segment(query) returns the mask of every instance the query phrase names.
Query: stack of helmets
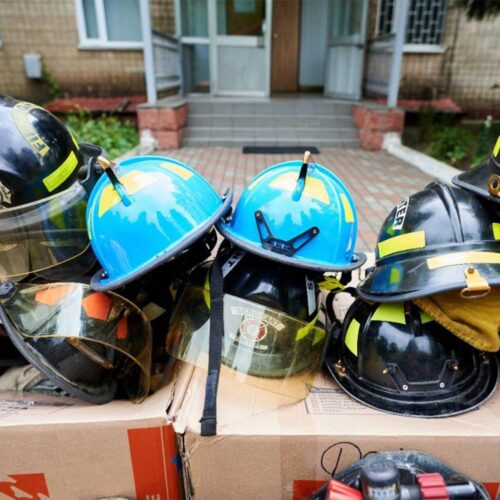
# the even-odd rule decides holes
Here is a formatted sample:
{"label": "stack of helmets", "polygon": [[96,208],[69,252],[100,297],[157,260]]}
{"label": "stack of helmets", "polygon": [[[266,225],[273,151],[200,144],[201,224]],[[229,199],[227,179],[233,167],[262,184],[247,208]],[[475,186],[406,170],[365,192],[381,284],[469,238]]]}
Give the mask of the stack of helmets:
{"label": "stack of helmets", "polygon": [[499,141],[490,162],[455,178],[456,186],[435,182],[404,200],[389,214],[380,231],[376,251],[376,265],[358,288],[359,296],[348,311],[342,327],[337,326],[334,344],[326,366],[342,388],[360,402],[384,411],[408,416],[427,417],[442,417],[466,412],[484,403],[494,392],[499,375],[495,354],[500,348],[500,214],[497,195]]}
{"label": "stack of helmets", "polygon": [[[53,115],[41,107],[0,95],[0,207],[0,318],[1,322],[0,385],[2,389],[32,390],[52,394],[68,394],[93,403],[106,403],[125,388],[128,396],[137,401],[143,400],[149,389],[149,369],[151,354],[151,334],[149,322],[139,308],[122,297],[109,293],[94,292],[85,282],[96,261],[87,232],[86,211],[90,194],[102,171],[97,159],[106,155],[102,148],[90,144],[78,143],[70,131]],[[22,366],[29,362],[31,367]]]}
{"label": "stack of helmets", "polygon": [[225,239],[214,261],[195,270],[179,299],[167,338],[167,350],[174,357],[208,369],[204,408],[201,430],[202,435],[216,434],[216,396],[220,372],[248,384],[297,399],[305,397],[313,378],[322,366],[327,337],[317,295],[325,272],[348,272],[361,266],[367,257],[355,252],[357,218],[353,200],[343,183],[325,167],[314,163],[307,151],[303,162],[289,161],[269,167],[249,182],[234,209],[218,222],[217,228]]}

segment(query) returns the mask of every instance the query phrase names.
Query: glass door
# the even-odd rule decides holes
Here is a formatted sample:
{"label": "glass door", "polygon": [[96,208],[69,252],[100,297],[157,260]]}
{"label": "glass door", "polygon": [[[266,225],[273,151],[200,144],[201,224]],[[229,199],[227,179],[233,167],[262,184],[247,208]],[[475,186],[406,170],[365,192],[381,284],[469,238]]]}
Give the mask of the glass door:
{"label": "glass door", "polygon": [[180,13],[182,53],[183,79],[184,92],[188,94],[204,94],[211,92],[210,73],[210,45],[208,15],[208,4],[207,0],[181,0],[178,2]]}
{"label": "glass door", "polygon": [[329,11],[329,21],[324,90],[326,96],[342,99],[357,100],[361,98],[366,30],[368,0],[330,0]]}
{"label": "glass door", "polygon": [[212,64],[211,79],[212,93],[217,95],[238,96],[262,96],[269,95],[270,83],[270,38],[269,27],[271,19],[271,7],[272,0],[208,0],[209,12],[209,29],[211,44],[210,56]]}

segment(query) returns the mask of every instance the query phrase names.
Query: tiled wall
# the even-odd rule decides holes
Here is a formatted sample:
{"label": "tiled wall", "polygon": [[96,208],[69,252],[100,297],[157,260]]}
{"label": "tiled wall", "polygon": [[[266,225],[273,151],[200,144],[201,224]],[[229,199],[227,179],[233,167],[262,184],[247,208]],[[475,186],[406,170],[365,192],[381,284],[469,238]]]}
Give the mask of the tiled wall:
{"label": "tiled wall", "polygon": [[[0,0],[0,33],[3,43],[0,49],[0,91],[33,101],[42,102],[48,98],[48,90],[46,85],[39,81],[29,79],[25,76],[22,56],[26,53],[37,53],[42,55],[45,66],[61,87],[64,96],[97,96],[145,94],[143,54],[141,50],[78,50],[79,43],[74,0]],[[166,33],[174,33],[173,0],[151,0],[152,22],[154,29]]]}

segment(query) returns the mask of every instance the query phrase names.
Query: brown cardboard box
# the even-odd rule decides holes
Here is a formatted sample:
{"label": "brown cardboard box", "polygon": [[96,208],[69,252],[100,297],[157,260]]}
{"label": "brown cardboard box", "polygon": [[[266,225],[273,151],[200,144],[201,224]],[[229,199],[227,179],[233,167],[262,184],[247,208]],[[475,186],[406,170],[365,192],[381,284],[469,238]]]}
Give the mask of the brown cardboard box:
{"label": "brown cardboard box", "polygon": [[180,467],[174,432],[166,410],[174,401],[175,388],[180,382],[172,371],[170,382],[140,404],[117,400],[102,406],[90,405],[73,399],[31,395],[27,393],[0,393],[0,498],[65,499],[96,499],[101,497],[118,495],[145,500],[181,499]]}
{"label": "brown cardboard box", "polygon": [[402,449],[414,449],[432,454],[467,474],[486,484],[493,499],[500,491],[500,390],[480,409],[457,417],[438,419],[405,418],[386,414],[364,407],[347,396],[325,375],[318,376],[309,396],[305,401],[279,406],[291,402],[285,398],[221,377],[218,400],[218,436],[201,438],[199,420],[202,412],[206,371],[185,365],[184,370],[191,378],[175,420],[174,428],[180,435],[180,445],[187,494],[199,499],[305,498],[326,481],[338,460],[338,471],[372,451]]}

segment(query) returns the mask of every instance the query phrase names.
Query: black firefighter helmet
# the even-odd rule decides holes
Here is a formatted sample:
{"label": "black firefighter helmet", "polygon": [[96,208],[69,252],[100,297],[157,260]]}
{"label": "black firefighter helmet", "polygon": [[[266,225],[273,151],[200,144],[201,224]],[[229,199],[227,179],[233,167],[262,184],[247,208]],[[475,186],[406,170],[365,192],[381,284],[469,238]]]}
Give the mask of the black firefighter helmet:
{"label": "black firefighter helmet", "polygon": [[339,328],[326,362],[329,371],[341,387],[354,398],[371,407],[399,415],[423,417],[442,417],[467,412],[485,402],[493,393],[497,382],[498,370],[495,356],[475,350],[438,324],[411,302],[372,304],[357,298],[347,313],[341,332]]}
{"label": "black firefighter helmet", "polygon": [[97,157],[106,154],[102,148],[88,144],[78,144],[68,129],[52,114],[39,106],[0,95],[0,279],[17,281],[30,273],[38,273],[56,280],[85,273],[95,262],[86,230],[85,213],[88,196],[102,170],[98,164]]}
{"label": "black firefighter helmet", "polygon": [[151,358],[151,326],[143,313],[132,303],[113,293],[94,292],[88,285],[77,283],[54,283],[46,284],[5,282],[0,285],[0,319],[11,341],[29,363],[33,365],[59,388],[80,399],[97,404],[107,403],[123,390],[130,399],[140,402],[147,396],[149,389]]}
{"label": "black firefighter helmet", "polygon": [[500,138],[499,136],[492,152],[490,158],[476,167],[453,178],[453,183],[458,186],[468,190],[475,194],[495,203],[500,205]]}
{"label": "black firefighter helmet", "polygon": [[491,286],[500,284],[500,213],[492,209],[468,191],[439,182],[428,185],[425,189],[410,196],[393,209],[385,221],[379,233],[376,251],[376,267],[359,286],[359,295],[364,299],[376,302],[389,302],[422,297],[445,291],[460,290],[464,298],[488,294]]}
{"label": "black firefighter helmet", "polygon": [[370,500],[383,498],[387,500],[405,498],[410,499],[425,498],[470,498],[488,500],[490,496],[482,484],[454,469],[447,464],[430,455],[416,451],[388,451],[371,454],[352,464],[340,472],[335,474],[332,480],[311,496],[309,500],[358,499]]}
{"label": "black firefighter helmet", "polygon": [[[326,340],[326,333],[318,317],[319,309],[317,298],[318,287],[314,273],[271,261],[240,250],[229,250],[220,256],[222,262],[224,315],[223,320],[222,363],[240,375],[235,378],[264,388],[295,397],[305,397],[305,380],[317,373],[321,366]],[[167,338],[167,350],[172,356],[199,366],[207,366],[211,309],[211,297],[209,274],[210,266],[204,265],[197,269],[191,279],[192,283],[182,293],[174,312]],[[302,384],[287,386],[286,379],[300,374]],[[272,379],[267,386],[263,379]]]}

